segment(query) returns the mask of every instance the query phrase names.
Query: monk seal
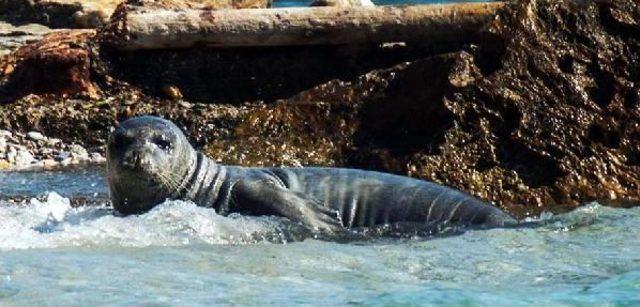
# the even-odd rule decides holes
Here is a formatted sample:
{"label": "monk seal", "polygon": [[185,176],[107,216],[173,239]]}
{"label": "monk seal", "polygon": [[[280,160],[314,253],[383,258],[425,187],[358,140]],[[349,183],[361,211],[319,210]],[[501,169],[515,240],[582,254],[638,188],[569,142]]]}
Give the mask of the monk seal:
{"label": "monk seal", "polygon": [[214,208],[218,214],[224,215],[234,212],[252,215],[273,215],[282,216],[319,230],[333,232],[345,228],[364,227],[399,222],[418,222],[436,226],[448,225],[498,227],[516,224],[516,220],[497,208],[460,191],[430,182],[386,173],[354,169],[313,167],[297,168],[258,168],[220,165],[194,149],[180,129],[170,121],[149,115],[125,120],[110,135],[107,148],[107,170],[112,202],[115,209],[124,214],[140,214],[168,199],[190,200],[201,206]]}

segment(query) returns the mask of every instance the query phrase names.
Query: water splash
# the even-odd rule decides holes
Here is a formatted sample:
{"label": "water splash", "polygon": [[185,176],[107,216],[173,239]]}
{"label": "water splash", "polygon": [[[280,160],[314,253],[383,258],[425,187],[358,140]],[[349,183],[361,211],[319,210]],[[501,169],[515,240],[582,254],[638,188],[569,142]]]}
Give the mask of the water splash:
{"label": "water splash", "polygon": [[[37,248],[82,247],[100,247],[117,246],[124,247],[177,246],[191,244],[225,244],[284,243],[303,240],[310,237],[319,237],[301,225],[280,217],[268,216],[245,216],[238,214],[223,216],[217,215],[213,209],[200,207],[191,202],[181,201],[166,201],[145,214],[122,217],[118,215],[106,201],[100,205],[73,207],[69,199],[51,191],[44,200],[32,199],[25,204],[17,205],[0,202],[0,249],[5,250]],[[607,221],[614,221],[622,211],[591,203],[567,214],[560,215],[544,214],[527,222],[540,233],[551,232],[568,232],[590,227],[605,227]],[[382,237],[392,237],[413,240],[419,240],[435,237],[428,232],[421,230],[417,224],[386,225],[369,229],[357,229],[327,239],[345,242],[366,241]],[[465,230],[453,228],[436,235],[440,237],[462,234]]]}
{"label": "water splash", "polygon": [[0,204],[0,294],[0,305],[66,305],[78,303],[124,305],[135,304],[252,304],[286,305],[291,303],[331,305],[360,304],[420,304],[509,305],[528,304],[558,305],[605,304],[636,305],[640,303],[640,234],[637,226],[640,221],[640,208],[616,209],[592,203],[567,214],[542,216],[531,221],[537,226],[511,229],[471,230],[457,236],[430,238],[379,239],[348,244],[314,240],[293,244],[248,244],[267,242],[289,242],[300,226],[280,218],[269,217],[219,216],[214,211],[188,202],[168,201],[141,216],[118,217],[107,204],[74,208],[67,198],[50,192],[44,200],[32,200],[20,205]]}
{"label": "water splash", "polygon": [[191,202],[179,201],[167,201],[145,214],[123,217],[117,216],[109,205],[72,207],[69,200],[54,192],[48,194],[45,200],[31,199],[26,205],[0,204],[0,218],[3,222],[0,226],[0,250],[92,246],[121,246],[125,247],[170,246],[201,243],[208,244],[245,244],[263,242],[285,243],[290,241],[303,239],[305,234],[303,227],[281,218],[265,216],[261,217],[250,217],[234,214],[227,216],[217,215],[213,209],[200,207]]}

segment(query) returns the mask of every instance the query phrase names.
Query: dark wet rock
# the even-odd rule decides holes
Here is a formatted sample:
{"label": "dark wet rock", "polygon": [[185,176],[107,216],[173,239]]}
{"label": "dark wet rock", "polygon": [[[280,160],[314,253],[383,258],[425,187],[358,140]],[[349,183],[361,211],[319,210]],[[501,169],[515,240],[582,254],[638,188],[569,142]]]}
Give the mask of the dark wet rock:
{"label": "dark wet rock", "polygon": [[[500,48],[481,46],[474,51],[475,81],[445,95],[444,103],[452,113],[459,128],[449,132],[467,132],[467,136],[459,135],[466,146],[476,146],[484,148],[464,165],[485,175],[497,170],[499,175],[482,179],[489,185],[495,185],[500,201],[528,206],[556,203],[568,205],[592,199],[607,201],[638,201],[640,194],[640,169],[628,159],[640,145],[638,130],[640,123],[640,108],[633,103],[640,79],[640,6],[637,1],[586,2],[578,1],[525,1],[517,5],[518,9],[504,12],[490,29],[500,40]],[[447,163],[430,163],[421,166],[424,172],[446,169]],[[513,178],[508,187],[496,185],[499,178]],[[460,183],[471,181],[468,175],[459,174]]]}
{"label": "dark wet rock", "polygon": [[194,102],[239,104],[249,101],[265,101],[270,102],[289,97],[315,86],[336,79],[351,80],[374,69],[385,68],[404,61],[410,61],[434,53],[418,48],[395,47],[381,48],[369,46],[361,48],[313,46],[309,47],[284,47],[226,49],[214,50],[203,48],[197,48],[185,50],[145,50],[125,53],[102,51],[101,56],[109,75],[142,89],[146,93],[155,97],[172,99],[176,97]]}
{"label": "dark wet rock", "polygon": [[102,151],[109,129],[122,119],[143,113],[165,116],[187,131],[195,145],[220,162],[245,165],[322,165],[366,168],[414,176],[453,186],[493,202],[518,215],[536,214],[545,209],[564,210],[593,199],[624,205],[640,203],[640,5],[632,0],[604,1],[573,1],[529,0],[511,4],[488,29],[483,40],[452,50],[435,50],[412,46],[388,49],[369,47],[358,50],[328,48],[161,51],[120,54],[88,46],[91,61],[90,80],[99,90],[92,100],[85,94],[22,96],[0,109],[0,128],[22,131],[36,130],[95,151]]}
{"label": "dark wet rock", "polygon": [[[82,12],[86,14],[96,14],[96,9],[89,9],[95,7],[95,3],[81,3],[90,1],[86,1],[54,0],[50,1],[44,0],[0,0],[0,19],[18,25],[32,23],[36,23],[48,26],[54,28],[77,28],[81,26],[74,20],[74,15],[78,12]],[[97,13],[106,17],[107,13]]]}

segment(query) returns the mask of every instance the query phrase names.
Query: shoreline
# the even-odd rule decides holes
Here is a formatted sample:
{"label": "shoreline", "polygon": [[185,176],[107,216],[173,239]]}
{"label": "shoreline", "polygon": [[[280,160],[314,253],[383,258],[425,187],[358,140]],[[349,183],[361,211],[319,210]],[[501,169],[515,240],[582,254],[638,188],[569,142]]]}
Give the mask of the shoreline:
{"label": "shoreline", "polygon": [[68,144],[57,138],[50,138],[37,131],[31,131],[25,134],[18,132],[13,132],[5,130],[0,130],[0,171],[27,171],[50,170],[72,166],[87,166],[104,164],[107,160],[98,152],[93,152],[89,153],[85,148],[80,145],[74,144]]}

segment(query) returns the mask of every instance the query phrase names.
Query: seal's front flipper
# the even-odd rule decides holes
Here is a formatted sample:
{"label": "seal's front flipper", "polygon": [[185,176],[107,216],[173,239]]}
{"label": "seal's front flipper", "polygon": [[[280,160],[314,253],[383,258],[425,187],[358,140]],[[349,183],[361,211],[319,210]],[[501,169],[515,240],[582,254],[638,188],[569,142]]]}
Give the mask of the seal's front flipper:
{"label": "seal's front flipper", "polygon": [[343,227],[340,218],[339,212],[325,206],[319,202],[303,195],[281,187],[267,181],[249,180],[241,180],[235,184],[232,190],[232,211],[239,211],[257,215],[277,215],[286,217],[292,220],[301,222],[307,226],[327,232],[334,233],[340,231]]}

